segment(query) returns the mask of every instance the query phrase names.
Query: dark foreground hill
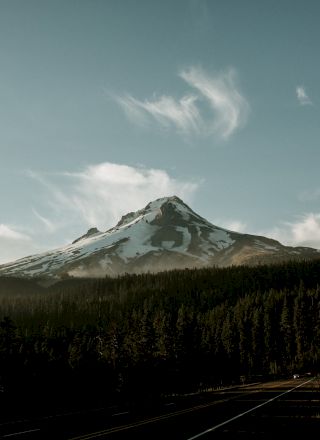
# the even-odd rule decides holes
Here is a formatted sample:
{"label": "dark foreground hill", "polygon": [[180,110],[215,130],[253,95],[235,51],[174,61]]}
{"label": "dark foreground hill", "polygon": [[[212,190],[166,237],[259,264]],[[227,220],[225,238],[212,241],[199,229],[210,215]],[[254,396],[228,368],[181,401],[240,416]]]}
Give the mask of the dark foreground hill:
{"label": "dark foreground hill", "polygon": [[254,267],[238,267],[176,271],[153,274],[129,275],[117,278],[81,280],[65,280],[32,294],[29,282],[19,288],[13,282],[13,291],[2,292],[0,299],[0,402],[7,412],[46,411],[53,408],[96,407],[117,404],[126,405],[151,404],[173,393],[183,393],[240,381],[261,378],[287,376],[295,372],[320,371],[320,260]]}

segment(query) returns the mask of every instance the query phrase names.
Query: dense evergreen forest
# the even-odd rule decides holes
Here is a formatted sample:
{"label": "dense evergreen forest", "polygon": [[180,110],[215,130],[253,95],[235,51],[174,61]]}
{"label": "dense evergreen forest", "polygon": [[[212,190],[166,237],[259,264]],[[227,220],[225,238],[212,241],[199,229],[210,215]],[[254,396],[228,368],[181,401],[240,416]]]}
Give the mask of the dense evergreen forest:
{"label": "dense evergreen forest", "polygon": [[320,365],[320,261],[292,262],[277,265],[170,271],[157,274],[126,275],[121,277],[95,280],[64,280],[48,288],[42,288],[33,282],[4,278],[0,280],[0,400],[6,408],[24,407],[31,398],[42,408],[54,407],[91,406],[114,404],[140,404],[157,400],[167,395],[186,393],[228,384],[311,371],[318,372]]}

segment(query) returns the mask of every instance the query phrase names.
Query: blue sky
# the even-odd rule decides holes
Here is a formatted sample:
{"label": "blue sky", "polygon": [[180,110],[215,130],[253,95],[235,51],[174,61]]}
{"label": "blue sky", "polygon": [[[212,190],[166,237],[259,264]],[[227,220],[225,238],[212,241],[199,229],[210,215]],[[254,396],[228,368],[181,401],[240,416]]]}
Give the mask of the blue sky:
{"label": "blue sky", "polygon": [[0,0],[0,204],[0,263],[68,243],[94,225],[105,231],[124,213],[141,208],[152,199],[176,193],[201,215],[217,225],[249,233],[259,233],[276,238],[287,244],[320,247],[319,116],[320,91],[319,80],[320,3],[315,0],[210,0],[173,0],[168,1],[132,0]]}

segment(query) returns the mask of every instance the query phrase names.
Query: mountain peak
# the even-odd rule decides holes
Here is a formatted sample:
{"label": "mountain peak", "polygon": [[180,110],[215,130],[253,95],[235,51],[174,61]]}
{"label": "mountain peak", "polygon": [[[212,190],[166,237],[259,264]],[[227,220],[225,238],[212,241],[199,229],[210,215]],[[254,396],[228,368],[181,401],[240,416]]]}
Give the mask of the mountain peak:
{"label": "mountain peak", "polygon": [[178,197],[174,195],[175,196],[162,197],[150,202],[142,209],[134,212],[130,212],[122,216],[119,222],[117,223],[116,228],[123,227],[130,224],[136,220],[145,216],[151,213],[151,216],[147,221],[151,221],[151,217],[157,217],[167,210],[168,206],[174,205],[176,209],[180,210],[185,210],[187,209],[191,211],[189,207]]}
{"label": "mountain peak", "polygon": [[162,204],[168,203],[170,202],[174,202],[185,205],[185,204],[182,199],[175,195],[171,196],[169,196],[156,199],[155,202],[162,202]]}
{"label": "mountain peak", "polygon": [[148,210],[157,209],[161,208],[162,206],[167,204],[170,203],[180,204],[186,206],[184,202],[178,197],[174,195],[175,196],[169,196],[156,199],[155,200],[150,202],[145,206],[144,210]]}

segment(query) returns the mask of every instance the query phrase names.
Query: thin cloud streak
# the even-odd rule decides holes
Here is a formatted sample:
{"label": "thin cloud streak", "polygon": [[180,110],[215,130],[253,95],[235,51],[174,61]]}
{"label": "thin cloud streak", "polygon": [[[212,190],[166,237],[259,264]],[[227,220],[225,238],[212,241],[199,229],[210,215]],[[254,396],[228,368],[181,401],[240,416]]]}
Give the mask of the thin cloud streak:
{"label": "thin cloud streak", "polygon": [[313,104],[311,100],[307,94],[305,88],[302,86],[297,86],[296,89],[296,96],[300,104],[300,105],[304,106],[307,105],[311,105]]}
{"label": "thin cloud streak", "polygon": [[38,218],[42,223],[45,227],[46,231],[50,233],[53,233],[58,229],[58,225],[54,223],[50,220],[39,213],[38,212],[37,210],[33,208],[32,211],[36,218]]}
{"label": "thin cloud streak", "polygon": [[198,109],[195,104],[197,98],[191,95],[185,96],[178,101],[170,96],[162,96],[157,99],[151,100],[140,101],[127,94],[128,96],[116,99],[131,120],[143,126],[145,126],[148,122],[148,114],[164,128],[167,129],[174,127],[182,134],[187,134],[199,131],[199,127],[201,126],[201,118]]}
{"label": "thin cloud streak", "polygon": [[243,96],[237,90],[235,82],[236,74],[234,70],[230,70],[222,74],[215,76],[209,76],[201,69],[192,67],[188,70],[180,72],[180,75],[190,86],[198,90],[200,93],[208,102],[213,111],[213,119],[211,123],[206,123],[210,134],[218,133],[224,138],[228,138],[234,132],[245,124],[249,110],[249,105]]}
{"label": "thin cloud streak", "polygon": [[27,235],[23,233],[22,233],[10,226],[5,224],[0,224],[0,238],[4,239],[15,240],[30,240],[30,237]]}
{"label": "thin cloud streak", "polygon": [[[141,101],[130,95],[113,97],[131,121],[142,126],[146,126],[153,121],[166,129],[175,128],[179,134],[187,135],[216,136],[225,139],[229,138],[234,132],[245,125],[249,111],[249,105],[245,98],[241,95],[236,85],[236,71],[231,69],[218,75],[209,75],[202,69],[195,66],[180,72],[179,77],[185,81],[195,92],[187,94],[178,100],[171,96],[164,95],[154,99]],[[209,106],[210,117],[207,116]]]}
{"label": "thin cloud streak", "polygon": [[14,260],[25,255],[35,249],[33,242],[31,237],[25,233],[21,232],[15,227],[5,224],[0,224],[0,249],[1,247],[0,264],[2,264]]}

